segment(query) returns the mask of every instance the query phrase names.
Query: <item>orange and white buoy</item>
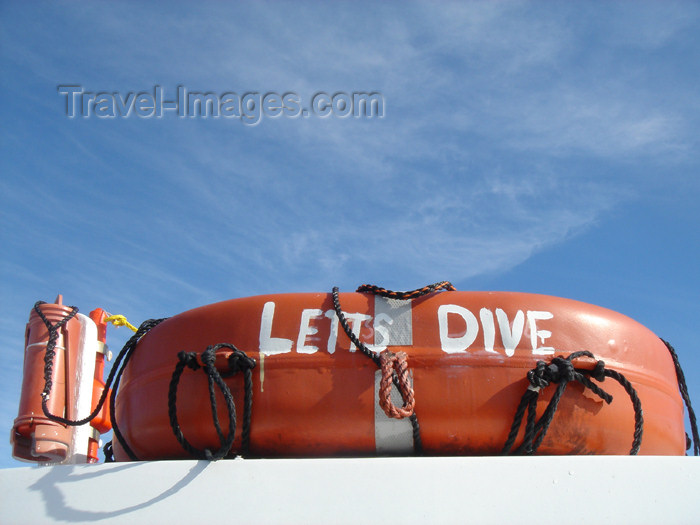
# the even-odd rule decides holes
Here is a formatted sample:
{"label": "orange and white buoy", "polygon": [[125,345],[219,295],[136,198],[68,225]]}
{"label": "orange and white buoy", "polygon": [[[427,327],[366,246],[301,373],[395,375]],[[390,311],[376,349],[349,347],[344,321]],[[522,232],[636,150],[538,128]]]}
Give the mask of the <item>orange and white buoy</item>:
{"label": "orange and white buoy", "polygon": [[[93,311],[94,320],[77,312],[76,308],[64,305],[60,294],[54,303],[38,303],[30,315],[25,334],[24,376],[18,416],[15,420],[11,434],[13,457],[23,461],[54,463],[66,462],[71,463],[96,462],[100,435],[111,428],[110,417],[105,407],[90,425],[71,426],[56,419],[77,420],[91,413],[94,398],[99,398],[104,388],[103,373],[106,347],[101,313]],[[52,359],[46,357],[49,349],[54,354]],[[51,389],[46,391],[47,379]]]}
{"label": "orange and white buoy", "polygon": [[[380,404],[382,372],[355,347],[341,327],[330,293],[308,293],[259,296],[230,300],[181,313],[154,326],[137,344],[124,371],[116,401],[116,417],[122,438],[137,459],[190,458],[173,431],[173,412],[183,436],[197,450],[217,450],[223,440],[213,424],[207,376],[185,368],[177,377],[175,410],[168,412],[168,398],[173,396],[173,374],[180,352],[194,352],[199,367],[206,366],[201,357],[207,347],[228,342],[254,360],[249,435],[249,454],[264,457],[408,454],[413,451],[412,427],[408,419],[389,418]],[[523,392],[528,388],[527,373],[541,361],[585,350],[628,378],[643,405],[644,431],[640,454],[681,455],[685,452],[683,409],[673,362],[663,342],[647,328],[617,312],[567,299],[525,293],[448,291],[401,301],[368,293],[340,293],[341,310],[351,333],[374,353],[405,354],[424,454],[438,455],[488,455],[501,453]],[[572,383],[558,404],[558,412],[538,449],[539,454],[629,454],[636,421],[630,398],[621,385],[611,379],[600,385],[615,399],[610,405],[580,384]],[[219,345],[214,361],[235,401],[238,429],[243,426],[245,386],[241,373],[227,377],[232,349]],[[226,422],[230,412],[219,392],[216,417]],[[583,356],[574,363],[578,369],[593,370],[597,362]],[[536,408],[540,418],[553,392],[543,391]],[[121,443],[114,441],[115,459],[130,459]],[[231,449],[232,455],[243,450],[240,432]],[[402,396],[394,394],[395,404],[401,405]]]}

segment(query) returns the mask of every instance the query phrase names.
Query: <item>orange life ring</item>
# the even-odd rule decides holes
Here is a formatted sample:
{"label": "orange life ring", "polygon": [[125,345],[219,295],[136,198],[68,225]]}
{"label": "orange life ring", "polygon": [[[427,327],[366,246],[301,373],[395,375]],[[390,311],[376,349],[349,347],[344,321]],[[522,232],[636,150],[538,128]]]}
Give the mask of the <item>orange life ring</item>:
{"label": "orange life ring", "polygon": [[[425,295],[411,300],[395,300],[367,293],[341,293],[340,302],[351,329],[372,351],[406,352],[424,453],[439,455],[484,455],[500,453],[524,391],[528,388],[527,372],[543,361],[585,349],[628,378],[643,405],[644,431],[640,454],[681,455],[685,452],[683,409],[673,362],[663,342],[647,328],[616,312],[568,299],[523,293],[450,291]],[[173,434],[168,413],[169,388],[180,351],[202,353],[210,344],[231,343],[257,362],[252,374],[253,398],[250,431],[250,454],[257,456],[324,456],[411,452],[409,422],[388,417],[376,406],[381,375],[376,365],[355,348],[340,326],[330,293],[270,295],[235,299],[193,309],[161,322],[142,337],[125,367],[116,398],[116,419],[122,437],[139,460],[190,457]],[[610,405],[574,381],[562,397],[548,433],[537,451],[542,454],[628,454],[636,419],[627,393],[619,383],[609,380],[599,385],[615,399]],[[177,419],[187,441],[199,449],[218,450],[221,441],[213,425],[206,376],[185,369],[178,380]],[[235,400],[239,430],[244,406],[244,380],[239,373],[225,380]],[[554,389],[544,389],[536,407],[540,418]],[[229,348],[217,351],[217,368],[225,371]],[[114,452],[116,460],[129,460],[123,446],[115,439]],[[596,361],[583,357],[575,366],[592,371]],[[218,418],[226,422],[227,409],[219,393]],[[231,448],[233,454],[241,450],[240,431]]]}

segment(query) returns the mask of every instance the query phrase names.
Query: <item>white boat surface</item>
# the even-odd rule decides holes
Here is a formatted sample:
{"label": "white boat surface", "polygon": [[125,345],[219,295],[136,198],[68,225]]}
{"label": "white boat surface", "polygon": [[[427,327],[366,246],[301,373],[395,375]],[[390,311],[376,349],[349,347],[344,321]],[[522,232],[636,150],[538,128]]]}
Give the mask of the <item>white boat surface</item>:
{"label": "white boat surface", "polygon": [[306,523],[382,523],[577,524],[584,523],[647,524],[699,524],[700,520],[700,457],[616,456],[543,456],[535,457],[400,457],[309,459],[239,459],[214,462],[187,460],[28,467],[0,470],[0,524],[82,523],[88,522],[145,524],[218,522],[283,524]]}

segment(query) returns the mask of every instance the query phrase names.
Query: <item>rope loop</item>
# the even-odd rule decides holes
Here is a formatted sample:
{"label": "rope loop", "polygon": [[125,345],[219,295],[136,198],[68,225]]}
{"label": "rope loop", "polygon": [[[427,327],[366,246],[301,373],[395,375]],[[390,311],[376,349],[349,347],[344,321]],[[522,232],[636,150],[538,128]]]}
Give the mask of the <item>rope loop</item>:
{"label": "rope loop", "polygon": [[[542,442],[550,425],[559,403],[568,383],[574,381],[578,381],[608,404],[612,402],[613,397],[590,380],[589,376],[601,382],[607,377],[611,377],[620,383],[628,394],[632,402],[635,413],[635,427],[630,455],[636,455],[640,447],[643,429],[643,417],[641,404],[635,390],[626,378],[617,371],[606,369],[604,361],[598,360],[592,371],[575,368],[573,360],[582,357],[595,358],[592,353],[585,351],[577,351],[565,358],[561,356],[554,357],[549,364],[539,360],[535,367],[526,374],[530,384],[522,397],[514,417],[508,437],[502,451],[502,455],[510,454],[526,411],[527,417],[523,442],[513,453],[520,454],[534,454]],[[536,415],[536,408],[541,389],[551,383],[556,383],[558,388],[538,421]]]}
{"label": "rope loop", "polygon": [[[382,371],[382,379],[380,385],[380,406],[389,417],[400,418],[408,417],[412,426],[414,452],[417,456],[422,454],[422,442],[420,434],[420,426],[417,415],[414,411],[415,400],[413,391],[408,374],[407,356],[403,358],[397,358],[399,370],[395,369],[393,357],[389,364],[383,362],[382,356],[371,350],[353,333],[341,308],[339,297],[339,288],[335,286],[332,290],[332,300],[334,309],[339,322],[347,336],[360,352],[373,361]],[[394,299],[413,299],[441,289],[454,291],[455,287],[447,281],[442,281],[416,290],[405,292],[397,292],[369,284],[361,285],[356,291],[362,293],[370,293]],[[404,403],[402,408],[395,407],[391,401],[391,389],[387,387],[389,378],[398,388]],[[384,367],[388,366],[390,371],[384,372]],[[384,360],[390,359],[386,356]]]}
{"label": "rope loop", "polygon": [[[401,419],[412,416],[414,412],[415,402],[413,387],[412,387],[408,371],[407,354],[404,352],[393,353],[388,351],[384,351],[380,354],[381,372],[381,379],[379,389],[379,404],[389,418]],[[397,386],[403,400],[403,405],[400,409],[394,405],[391,399],[391,393],[394,382],[396,376]]]}
{"label": "rope loop", "polygon": [[[214,364],[216,357],[212,346],[209,346],[201,355],[200,359],[204,365],[203,370],[207,376],[213,422],[219,438],[221,446],[214,454],[207,448],[202,450],[195,447],[185,438],[178,421],[177,414],[177,392],[181,376],[184,368],[188,367],[195,371],[200,368],[196,361],[198,355],[194,352],[178,352],[178,360],[170,382],[168,397],[168,411],[172,430],[176,438],[183,448],[192,455],[200,459],[215,460],[223,458],[229,451],[234,441],[236,426],[236,420],[235,405],[230,390],[221,378]],[[219,423],[214,385],[218,386],[226,401],[229,419],[228,435],[224,436]]]}
{"label": "rope loop", "polygon": [[49,335],[45,351],[44,360],[44,388],[41,393],[42,401],[42,408],[45,416],[50,419],[56,421],[64,420],[64,418],[51,414],[48,408],[48,402],[53,385],[52,379],[55,356],[55,350],[59,335],[59,330],[65,326],[78,312],[78,308],[70,305],[71,311],[53,325],[40,308],[41,305],[46,304],[44,301],[37,301],[33,308],[46,327]]}
{"label": "rope loop", "polygon": [[[185,366],[195,371],[201,368],[197,360],[197,352],[178,352],[178,359],[171,379],[168,396],[168,409],[171,427],[176,438],[183,448],[194,457],[211,461],[215,461],[224,457],[229,453],[235,439],[236,425],[236,410],[233,395],[216,367],[216,351],[226,347],[234,352],[227,358],[230,369],[226,375],[228,377],[240,371],[244,373],[245,390],[243,431],[242,435],[241,454],[247,453],[249,446],[252,403],[252,370],[255,366],[255,361],[230,343],[221,343],[207,347],[198,358],[202,364],[202,369],[207,377],[211,410],[213,422],[221,447],[213,453],[209,448],[199,449],[193,446],[184,436],[177,417],[177,392],[181,376]],[[229,422],[226,436],[222,431],[218,415],[215,387],[218,387],[226,402]]]}

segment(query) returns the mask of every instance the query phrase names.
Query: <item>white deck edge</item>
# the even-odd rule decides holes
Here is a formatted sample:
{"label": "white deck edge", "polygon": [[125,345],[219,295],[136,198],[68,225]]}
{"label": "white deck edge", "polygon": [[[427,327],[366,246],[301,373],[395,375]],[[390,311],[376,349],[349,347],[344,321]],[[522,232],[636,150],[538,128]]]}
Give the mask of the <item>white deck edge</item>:
{"label": "white deck edge", "polygon": [[204,461],[172,461],[33,467],[0,470],[0,523],[203,523],[207,521],[241,523],[473,523],[488,524],[533,523],[700,524],[700,457],[672,457],[570,456],[523,458],[482,457],[230,460],[209,463]]}

